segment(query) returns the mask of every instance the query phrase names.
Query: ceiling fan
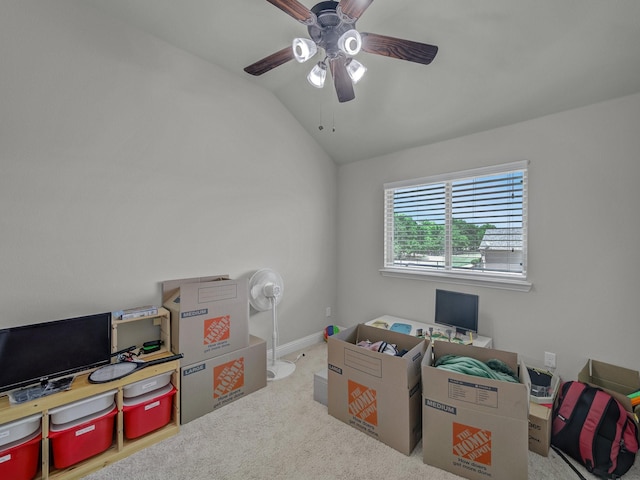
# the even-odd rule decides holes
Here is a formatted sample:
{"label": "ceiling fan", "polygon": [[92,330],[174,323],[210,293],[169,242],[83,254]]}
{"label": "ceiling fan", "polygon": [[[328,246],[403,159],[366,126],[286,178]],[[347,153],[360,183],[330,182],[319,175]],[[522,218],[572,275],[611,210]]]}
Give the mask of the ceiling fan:
{"label": "ceiling fan", "polygon": [[295,38],[292,44],[248,66],[243,70],[252,75],[259,76],[295,58],[299,62],[303,62],[314,56],[320,47],[325,51],[325,58],[316,64],[307,77],[308,81],[317,88],[323,88],[328,63],[339,102],[346,102],[355,99],[354,84],[360,80],[366,71],[365,67],[353,57],[361,50],[365,52],[427,65],[433,60],[438,50],[437,46],[371,33],[356,31],[356,22],[374,0],[358,0],[322,1],[309,9],[296,0],[266,0],[306,26],[310,38]]}

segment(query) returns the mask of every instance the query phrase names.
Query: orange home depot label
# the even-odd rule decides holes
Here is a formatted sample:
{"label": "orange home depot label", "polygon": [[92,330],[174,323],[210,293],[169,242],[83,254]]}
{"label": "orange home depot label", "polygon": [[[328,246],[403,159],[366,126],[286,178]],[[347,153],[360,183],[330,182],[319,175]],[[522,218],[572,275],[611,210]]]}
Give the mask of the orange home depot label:
{"label": "orange home depot label", "polygon": [[350,415],[358,418],[374,426],[378,426],[377,411],[377,407],[376,390],[367,387],[359,384],[349,379],[348,384],[348,406]]}
{"label": "orange home depot label", "polygon": [[244,356],[226,363],[218,366],[214,368],[214,377],[213,381],[214,389],[214,399],[228,394],[244,386]]}
{"label": "orange home depot label", "polygon": [[453,443],[452,454],[484,465],[491,466],[491,452],[492,448],[491,435],[490,431],[477,428],[459,423],[453,422]]}
{"label": "orange home depot label", "polygon": [[204,323],[203,344],[208,345],[216,343],[224,340],[228,340],[230,336],[230,315],[226,315],[220,317],[212,318],[205,320]]}

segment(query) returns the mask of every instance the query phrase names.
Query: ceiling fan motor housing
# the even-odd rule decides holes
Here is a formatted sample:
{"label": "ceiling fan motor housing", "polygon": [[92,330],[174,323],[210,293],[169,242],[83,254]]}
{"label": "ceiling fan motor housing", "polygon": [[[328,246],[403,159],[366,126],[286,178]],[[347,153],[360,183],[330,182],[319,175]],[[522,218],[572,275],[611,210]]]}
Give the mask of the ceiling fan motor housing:
{"label": "ceiling fan motor housing", "polygon": [[334,1],[324,1],[315,5],[311,10],[317,17],[317,22],[308,26],[308,32],[310,37],[317,45],[325,50],[327,57],[332,58],[336,58],[340,53],[338,46],[338,40],[343,34],[352,29],[355,29],[355,21],[351,23],[343,21],[337,10],[339,3]]}

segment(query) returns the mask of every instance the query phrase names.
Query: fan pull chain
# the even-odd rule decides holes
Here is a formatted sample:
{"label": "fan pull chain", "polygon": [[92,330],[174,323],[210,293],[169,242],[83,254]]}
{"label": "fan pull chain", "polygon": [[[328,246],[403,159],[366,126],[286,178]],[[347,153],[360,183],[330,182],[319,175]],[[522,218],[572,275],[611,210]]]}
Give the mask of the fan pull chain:
{"label": "fan pull chain", "polygon": [[[323,131],[325,127],[324,128],[323,115],[323,105],[322,98],[319,102],[319,108],[318,106],[319,114],[319,121],[318,130]],[[332,108],[332,123],[331,132],[334,133],[336,132],[335,115],[335,109]]]}
{"label": "fan pull chain", "polygon": [[323,113],[322,111],[323,103],[321,98],[319,101],[319,129],[321,132],[324,128],[323,121]]}

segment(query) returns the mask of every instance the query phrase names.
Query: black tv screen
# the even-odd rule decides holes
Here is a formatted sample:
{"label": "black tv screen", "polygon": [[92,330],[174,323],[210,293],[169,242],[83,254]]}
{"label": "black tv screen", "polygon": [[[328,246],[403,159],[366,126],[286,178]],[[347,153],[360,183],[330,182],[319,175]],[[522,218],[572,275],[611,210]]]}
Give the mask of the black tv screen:
{"label": "black tv screen", "polygon": [[436,288],[435,307],[435,323],[453,327],[455,328],[457,333],[465,334],[469,331],[477,333],[478,329],[478,317],[479,297],[476,295],[437,289]]}
{"label": "black tv screen", "polygon": [[92,315],[22,326],[12,327],[0,330],[0,393],[29,385],[44,382],[53,378],[61,377],[110,363],[111,352],[111,313],[101,313]]}

